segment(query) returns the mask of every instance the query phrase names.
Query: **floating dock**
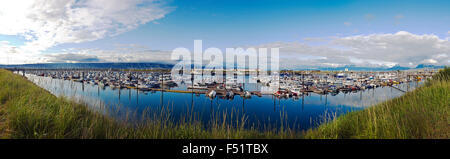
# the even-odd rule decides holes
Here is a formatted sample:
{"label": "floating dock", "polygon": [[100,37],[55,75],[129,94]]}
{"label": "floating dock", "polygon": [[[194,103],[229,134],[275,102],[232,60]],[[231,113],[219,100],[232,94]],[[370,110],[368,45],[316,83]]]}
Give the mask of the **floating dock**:
{"label": "floating dock", "polygon": [[150,91],[160,91],[167,92],[182,93],[188,93],[201,94],[205,94],[206,92],[206,91],[190,90],[179,90],[163,89],[150,89]]}

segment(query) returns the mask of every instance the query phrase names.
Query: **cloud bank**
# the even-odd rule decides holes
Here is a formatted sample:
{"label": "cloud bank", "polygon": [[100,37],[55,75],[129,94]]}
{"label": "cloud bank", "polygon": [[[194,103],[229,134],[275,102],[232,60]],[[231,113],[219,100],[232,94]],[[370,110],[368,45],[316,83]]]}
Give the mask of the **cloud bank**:
{"label": "cloud bank", "polygon": [[169,61],[171,52],[167,51],[153,50],[140,46],[132,45],[128,47],[122,47],[108,50],[96,49],[69,49],[59,53],[54,53],[48,54],[43,56],[43,62],[48,63],[81,63],[114,62],[148,62],[171,63],[175,63],[175,61]]}
{"label": "cloud bank", "polygon": [[[243,49],[252,48],[279,48],[280,54],[280,68],[307,68],[311,66],[330,67],[340,67],[348,65],[352,65],[364,67],[392,67],[398,65],[404,67],[415,67],[419,64],[449,65],[450,57],[450,42],[446,39],[442,39],[434,35],[418,35],[403,31],[392,34],[377,34],[327,38],[319,39],[322,41],[328,41],[321,45],[310,45],[306,43],[296,42],[276,42],[258,45],[259,46],[244,46]],[[62,53],[51,54],[44,57],[46,62],[158,62],[173,63],[177,61],[170,61],[171,51],[166,51],[152,50],[143,46],[131,45],[125,45],[112,50],[90,49],[77,50],[79,49],[66,50]],[[245,59],[239,59],[243,63]],[[221,51],[225,54],[225,49]]]}
{"label": "cloud bank", "polygon": [[171,9],[163,6],[160,1],[150,0],[16,0],[12,1],[0,1],[0,21],[2,21],[2,25],[0,25],[0,34],[7,35],[17,35],[25,38],[27,42],[20,49],[24,52],[36,52],[43,51],[55,45],[66,43],[78,43],[96,40],[111,36],[117,35],[131,30],[141,25],[164,17]]}
{"label": "cloud bank", "polygon": [[330,38],[328,43],[320,46],[312,46],[305,43],[293,42],[277,42],[260,45],[255,47],[280,47],[280,63],[286,67],[311,66],[336,67],[347,65],[352,65],[368,67],[391,67],[398,65],[405,67],[414,67],[420,64],[449,65],[450,56],[450,42],[446,39],[442,39],[435,35],[426,34],[422,35],[418,35],[403,31],[392,34],[380,34],[362,35],[343,37],[336,37]]}

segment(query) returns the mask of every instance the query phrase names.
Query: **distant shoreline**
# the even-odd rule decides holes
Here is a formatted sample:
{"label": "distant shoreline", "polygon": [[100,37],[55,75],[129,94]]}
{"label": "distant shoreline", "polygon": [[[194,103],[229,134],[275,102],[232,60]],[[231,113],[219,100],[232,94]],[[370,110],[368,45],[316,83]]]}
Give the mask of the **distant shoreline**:
{"label": "distant shoreline", "polygon": [[[145,62],[141,63],[131,62],[129,63],[45,63],[29,64],[7,65],[0,65],[0,68],[13,69],[13,68],[24,69],[93,69],[100,70],[113,69],[117,70],[124,69],[143,70],[164,69],[169,69],[173,68],[174,64],[168,63],[157,63]],[[363,67],[351,65],[338,67],[332,67],[310,66],[305,66],[301,68],[282,68],[279,70],[309,71],[346,71],[344,70],[353,71],[394,71],[401,70],[399,71],[422,69],[442,69],[446,66],[438,66],[425,64],[421,64],[414,67],[402,67],[397,65],[392,67]],[[244,68],[236,68],[239,69],[246,69]]]}

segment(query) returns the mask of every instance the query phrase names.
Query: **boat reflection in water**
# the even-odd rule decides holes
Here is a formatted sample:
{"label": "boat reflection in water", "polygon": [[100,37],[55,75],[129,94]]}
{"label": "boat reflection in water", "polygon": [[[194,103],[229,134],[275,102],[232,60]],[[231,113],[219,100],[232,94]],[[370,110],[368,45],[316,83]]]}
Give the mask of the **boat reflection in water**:
{"label": "boat reflection in water", "polygon": [[[420,82],[408,82],[397,84],[395,88],[387,86],[381,86],[377,88],[357,91],[348,91],[337,93],[318,94],[313,92],[307,93],[301,92],[300,89],[291,89],[300,96],[289,98],[279,98],[273,95],[250,96],[245,93],[241,96],[235,96],[233,91],[223,92],[224,94],[220,96],[215,95],[211,98],[205,97],[213,94],[199,94],[188,88],[196,87],[199,88],[206,86],[187,84],[183,82],[174,87],[162,86],[173,91],[174,92],[155,91],[140,91],[137,89],[118,86],[110,86],[91,84],[88,82],[78,82],[71,80],[67,80],[30,74],[26,74],[28,79],[43,88],[58,96],[65,96],[88,103],[93,108],[103,105],[108,106],[119,106],[128,110],[135,110],[139,113],[149,108],[159,108],[168,106],[172,110],[171,115],[175,118],[185,115],[189,111],[195,112],[203,122],[208,123],[211,118],[214,114],[234,111],[241,115],[244,114],[248,117],[246,126],[250,126],[254,124],[270,124],[274,126],[280,125],[280,114],[284,113],[288,117],[287,122],[291,128],[307,129],[318,124],[314,121],[320,120],[325,113],[332,113],[338,115],[352,111],[364,109],[364,108],[392,98],[400,96],[405,93],[400,90],[411,90],[420,85]],[[265,85],[258,83],[245,83],[245,90],[249,92],[254,91],[263,92],[272,86]],[[148,84],[148,86],[157,88],[157,85]],[[230,87],[226,85],[222,87]]]}

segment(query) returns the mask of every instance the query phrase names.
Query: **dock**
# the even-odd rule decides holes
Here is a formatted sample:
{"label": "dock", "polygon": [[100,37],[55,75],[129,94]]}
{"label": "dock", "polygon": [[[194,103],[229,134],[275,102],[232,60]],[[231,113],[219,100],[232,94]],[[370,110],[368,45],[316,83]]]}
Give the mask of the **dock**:
{"label": "dock", "polygon": [[[257,91],[253,91],[245,90],[245,84],[237,83],[236,78],[223,78],[223,81],[214,81],[210,78],[197,77],[191,76],[192,85],[187,85],[187,90],[175,90],[171,88],[177,87],[180,81],[177,79],[172,79],[171,75],[166,72],[154,72],[123,70],[59,69],[33,69],[15,68],[10,70],[23,76],[28,74],[55,79],[68,80],[85,84],[97,85],[102,88],[107,87],[114,89],[132,89],[140,91],[155,91],[179,93],[186,93],[205,94],[208,96],[223,96],[228,98],[232,98],[237,95],[247,98],[252,96],[273,95],[279,97],[286,97],[301,96],[305,94],[313,93],[322,95],[330,93],[334,94],[361,91],[368,89],[374,89],[378,87],[388,86],[405,93],[407,91],[400,89],[395,85],[410,82],[430,79],[437,70],[397,71],[375,72],[365,72],[339,71],[331,72],[309,71],[300,71],[282,72],[280,76],[270,76],[258,77],[255,79],[261,88]],[[201,78],[202,82],[193,82],[197,78]]]}
{"label": "dock", "polygon": [[405,93],[406,91],[403,90],[394,86],[391,85],[389,86],[395,89]]}
{"label": "dock", "polygon": [[179,90],[163,89],[150,89],[150,91],[161,91],[166,92],[181,93],[188,93],[201,94],[205,94],[206,92],[206,91],[190,90]]}

